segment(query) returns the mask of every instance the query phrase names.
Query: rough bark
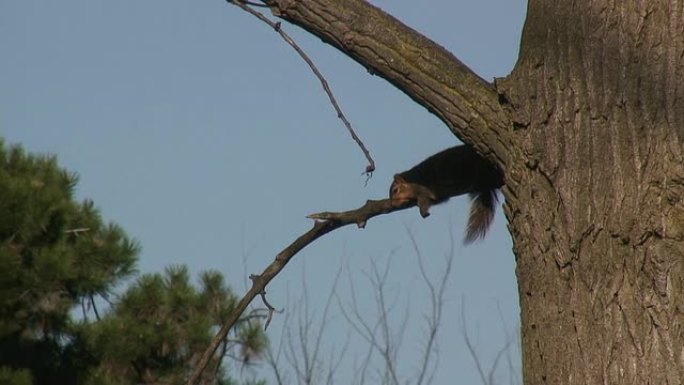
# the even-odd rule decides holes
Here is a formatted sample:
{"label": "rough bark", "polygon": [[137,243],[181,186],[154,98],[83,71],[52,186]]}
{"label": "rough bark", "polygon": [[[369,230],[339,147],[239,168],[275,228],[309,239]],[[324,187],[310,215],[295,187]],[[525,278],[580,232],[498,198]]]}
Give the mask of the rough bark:
{"label": "rough bark", "polygon": [[518,178],[509,178],[506,210],[514,241],[522,316],[523,368],[526,384],[683,384],[684,378],[684,177],[681,134],[684,126],[684,1],[628,1],[584,0],[571,2],[530,0],[519,61],[509,79],[497,82],[509,103],[510,116],[516,128],[514,141],[524,155]]}
{"label": "rough bark", "polygon": [[523,372],[525,384],[684,384],[684,42],[684,0],[617,1],[601,0],[558,1],[530,0],[518,64],[511,75],[493,86],[480,78],[448,52],[376,8],[358,0],[273,0],[269,2],[275,14],[315,34],[387,80],[443,120],[457,136],[478,149],[501,168],[505,176],[505,209],[514,243],[522,316]]}

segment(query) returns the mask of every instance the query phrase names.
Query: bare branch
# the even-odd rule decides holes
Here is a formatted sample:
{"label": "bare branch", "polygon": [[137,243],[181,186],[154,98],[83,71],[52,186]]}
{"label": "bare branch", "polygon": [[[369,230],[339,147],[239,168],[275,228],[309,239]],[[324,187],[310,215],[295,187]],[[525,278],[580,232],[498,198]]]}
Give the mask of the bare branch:
{"label": "bare branch", "polygon": [[[265,290],[259,293],[259,294],[262,300],[262,301],[267,308],[268,313],[267,314],[266,321],[264,326],[264,330],[266,330],[271,322],[272,318],[274,312],[281,313],[284,311],[282,310],[277,310],[268,302],[266,298],[266,294]],[[254,275],[250,275],[249,277],[252,281],[258,277]]]}
{"label": "bare branch", "polygon": [[433,367],[432,372],[428,374],[428,369],[433,355],[437,353],[435,351],[437,343],[436,337],[441,323],[444,306],[444,299],[446,290],[446,286],[450,277],[454,259],[454,246],[455,242],[452,231],[449,231],[450,249],[445,258],[446,265],[438,281],[438,286],[436,287],[428,276],[423,263],[424,259],[413,234],[407,228],[407,232],[415,253],[418,258],[419,270],[425,284],[428,288],[430,301],[430,315],[425,317],[426,322],[428,326],[428,337],[425,344],[421,367],[416,384],[431,383],[435,372],[436,364]]}
{"label": "bare branch", "polygon": [[[331,317],[330,312],[336,292],[343,265],[339,268],[329,293],[321,318],[317,319],[314,312],[310,308],[309,291],[307,287],[308,280],[305,271],[306,264],[303,264],[302,275],[302,296],[293,307],[288,305],[288,317],[282,325],[291,325],[289,315],[296,313],[297,317],[296,326],[284,327],[278,351],[283,351],[288,364],[297,377],[297,384],[310,384],[333,383],[335,373],[341,364],[349,345],[349,335],[340,350],[334,348],[330,352],[330,361],[321,360],[321,352],[325,337],[325,332],[330,326]],[[282,381],[283,375],[275,360],[271,356],[269,365],[277,368],[276,376],[278,381]]]}
{"label": "bare branch", "polygon": [[[268,5],[261,3],[257,3],[252,1],[244,0],[238,0],[239,2],[250,6],[264,8],[268,8]],[[230,2],[233,2],[229,0],[227,0]]]}
{"label": "bare branch", "polygon": [[339,50],[362,65],[371,73],[381,76],[439,118],[462,140],[471,145],[502,169],[506,169],[511,149],[510,120],[500,103],[498,94],[493,85],[482,79],[447,50],[366,1],[360,0],[269,0],[265,3],[270,6],[274,15],[303,28]]}
{"label": "bare branch", "polygon": [[[483,385],[495,385],[494,375],[501,360],[504,356],[510,361],[508,350],[514,341],[508,337],[503,347],[498,351],[490,368],[486,374],[484,369],[482,366],[474,346],[470,340],[468,333],[465,316],[465,302],[462,297],[461,307],[462,329],[462,334],[467,348],[474,362]],[[514,373],[512,369],[510,373]]]}
{"label": "bare branch", "polygon": [[221,344],[221,352],[219,355],[220,359],[216,360],[216,365],[214,371],[214,377],[217,378],[220,371],[223,360],[222,358],[226,356],[227,354],[228,344],[229,342],[227,337]]}
{"label": "bare branch", "polygon": [[285,334],[285,325],[288,325],[289,314],[286,314],[285,319],[283,323],[283,330],[280,334],[280,340],[278,345],[278,349],[275,355],[271,348],[271,344],[267,344],[266,358],[266,362],[272,369],[275,375],[277,385],[283,385],[287,382],[281,373],[278,363],[283,352]]}
{"label": "bare branch", "polygon": [[96,305],[93,294],[91,293],[90,292],[89,297],[90,303],[94,312],[97,321],[99,321],[101,320],[100,315],[96,306]]}
{"label": "bare branch", "polygon": [[501,323],[502,330],[504,330],[505,337],[507,342],[506,347],[506,353],[505,357],[509,375],[509,384],[514,385],[521,383],[516,374],[517,372],[512,362],[510,350],[509,351],[510,346],[514,346],[519,347],[520,345],[519,341],[517,337],[517,332],[514,336],[509,333],[508,326],[499,303],[497,301],[497,310]]}
{"label": "bare branch", "polygon": [[68,234],[78,235],[81,233],[87,232],[90,231],[90,228],[75,228],[73,229],[65,230],[64,232]]}
{"label": "bare branch", "polygon": [[[373,287],[378,315],[376,319],[369,320],[368,315],[363,312],[357,301],[356,286],[352,280],[352,274],[349,274],[350,284],[349,305],[344,306],[338,297],[341,313],[355,332],[368,343],[369,349],[361,367],[356,370],[359,383],[364,383],[369,363],[377,352],[384,365],[377,370],[379,378],[373,383],[392,384],[396,385],[403,383],[397,366],[397,361],[409,316],[407,305],[403,317],[393,317],[401,322],[396,329],[389,324],[391,313],[395,311],[396,299],[388,301],[386,284],[388,280],[390,261],[383,268],[371,260],[371,271],[366,275]],[[452,245],[445,257],[445,267],[441,269],[437,279],[431,278],[425,269],[422,254],[411,232],[407,230],[417,257],[421,278],[427,289],[429,298],[428,311],[424,318],[427,329],[422,356],[415,374],[415,380],[409,381],[418,385],[431,383],[436,371],[438,358],[437,335],[441,324],[447,283],[451,274],[454,257],[453,235],[449,232]]]}
{"label": "bare branch", "polygon": [[[313,355],[311,359],[313,364],[317,361],[320,353],[320,349],[322,344],[324,332],[326,327],[329,323],[329,316],[330,308],[333,302],[333,298],[336,292],[339,280],[342,270],[342,264],[337,272],[332,286],[325,305],[321,321],[319,325],[316,337],[314,344],[314,348]],[[330,376],[339,365],[339,361],[334,368],[331,368],[331,373],[329,373]]]}
{"label": "bare branch", "polygon": [[462,333],[466,346],[476,366],[479,375],[483,385],[488,385],[487,378],[476,351],[469,337],[466,323],[465,312],[464,300],[462,297],[461,301]]}
{"label": "bare branch", "polygon": [[415,203],[408,203],[401,206],[394,206],[390,199],[382,200],[369,200],[361,207],[355,210],[343,212],[326,212],[309,215],[308,218],[319,219],[314,224],[313,228],[299,237],[276,256],[274,261],[266,267],[261,274],[252,276],[252,286],[239,302],[233,312],[228,318],[217,334],[212,340],[199,361],[193,373],[187,383],[191,385],[197,384],[202,373],[206,368],[209,362],[223,340],[255,297],[265,291],[266,286],[286,265],[299,251],[320,237],[330,232],[346,225],[355,224],[361,228],[365,226],[367,220],[375,216],[401,210],[415,205]]}
{"label": "bare branch", "polygon": [[[81,299],[82,316],[85,321],[88,321],[87,313],[89,310],[89,306],[90,302],[89,301],[85,299]],[[88,303],[88,305],[85,304]]]}
{"label": "bare branch", "polygon": [[[374,288],[375,300],[379,315],[372,326],[361,311],[358,303],[354,286],[349,273],[351,301],[350,311],[340,304],[341,313],[355,332],[369,344],[368,362],[374,351],[378,352],[384,363],[381,383],[399,384],[399,376],[396,369],[396,360],[408,317],[407,309],[402,319],[402,323],[397,334],[393,336],[388,316],[393,310],[395,304],[388,304],[385,298],[385,286],[389,272],[390,262],[388,261],[381,273],[375,262],[371,261],[372,270],[368,278]],[[361,376],[364,376],[368,366],[364,366]]]}
{"label": "bare branch", "polygon": [[377,286],[376,295],[377,306],[380,311],[379,327],[382,334],[382,346],[381,353],[385,362],[386,371],[394,385],[399,385],[398,375],[396,369],[396,363],[397,353],[408,319],[408,313],[405,312],[398,336],[398,342],[391,334],[391,328],[388,315],[394,309],[394,304],[388,305],[385,299],[385,291],[384,287],[389,273],[390,262],[389,259],[381,276],[376,264],[372,262],[373,269],[372,270],[372,283]]}
{"label": "bare branch", "polygon": [[349,132],[352,138],[360,148],[369,163],[366,167],[365,173],[370,174],[375,171],[375,163],[363,142],[358,136],[347,118],[341,109],[329,86],[328,82],[308,56],[289,35],[282,30],[280,22],[274,22],[267,18],[261,13],[250,8],[246,5],[257,6],[264,6],[243,0],[226,0],[256,17],[273,28],[283,39],[288,44],[294,49],[307,64],[320,82],[329,100],[336,112],[338,117],[343,123]]}

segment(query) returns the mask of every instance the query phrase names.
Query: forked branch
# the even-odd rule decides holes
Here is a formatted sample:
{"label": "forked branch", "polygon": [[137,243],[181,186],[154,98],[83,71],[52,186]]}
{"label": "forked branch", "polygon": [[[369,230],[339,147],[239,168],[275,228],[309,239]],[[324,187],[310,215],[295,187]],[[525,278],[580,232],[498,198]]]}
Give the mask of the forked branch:
{"label": "forked branch", "polygon": [[312,229],[303,234],[277,254],[273,262],[265,268],[261,274],[250,276],[251,282],[251,288],[241,299],[233,312],[213,339],[196,366],[188,382],[189,385],[196,385],[211,359],[220,345],[246,309],[256,296],[264,294],[266,286],[286,265],[299,251],[320,237],[332,231],[350,224],[355,224],[361,228],[365,227],[367,220],[376,216],[412,207],[416,204],[410,202],[401,206],[393,205],[390,199],[382,200],[368,200],[364,205],[357,209],[343,212],[325,212],[308,215],[308,217],[316,220]]}

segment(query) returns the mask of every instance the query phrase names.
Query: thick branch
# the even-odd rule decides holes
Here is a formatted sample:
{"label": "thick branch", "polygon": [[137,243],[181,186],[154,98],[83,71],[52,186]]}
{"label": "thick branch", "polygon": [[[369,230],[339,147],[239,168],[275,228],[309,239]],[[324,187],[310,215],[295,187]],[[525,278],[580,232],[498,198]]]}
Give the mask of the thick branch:
{"label": "thick branch", "polygon": [[507,162],[506,152],[509,147],[507,136],[509,121],[499,102],[498,96],[493,86],[481,78],[445,49],[381,10],[361,0],[269,0],[268,4],[275,15],[303,28],[335,47],[367,68],[369,72],[381,76],[433,113],[448,125],[454,134],[467,143],[473,145],[481,152],[505,170]]}
{"label": "thick branch", "polygon": [[285,266],[299,251],[320,237],[338,228],[352,224],[357,224],[360,228],[364,227],[368,219],[380,215],[412,207],[416,203],[407,203],[401,206],[393,206],[390,199],[382,200],[369,200],[360,208],[344,212],[326,212],[313,214],[308,217],[316,220],[312,229],[302,235],[279,253],[271,264],[265,268],[261,274],[251,276],[252,285],[250,289],[243,297],[205,351],[202,357],[196,366],[188,384],[193,385],[198,383],[205,369],[221,343],[226,337],[232,328],[237,322],[248,306],[256,296],[265,293],[265,287]]}

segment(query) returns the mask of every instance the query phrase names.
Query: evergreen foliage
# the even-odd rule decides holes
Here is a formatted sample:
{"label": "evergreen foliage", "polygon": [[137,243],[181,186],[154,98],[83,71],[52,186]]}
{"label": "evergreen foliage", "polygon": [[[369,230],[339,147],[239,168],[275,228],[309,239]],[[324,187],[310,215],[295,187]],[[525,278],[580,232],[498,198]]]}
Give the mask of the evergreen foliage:
{"label": "evergreen foliage", "polygon": [[[236,299],[217,271],[201,273],[199,288],[192,286],[187,268],[183,266],[171,266],[162,274],[146,274],[139,277],[130,288],[117,297],[114,290],[136,274],[135,268],[140,247],[117,225],[104,223],[92,201],[76,202],[73,196],[78,177],[59,168],[55,157],[28,155],[19,147],[7,147],[0,138],[0,276],[0,384],[120,384],[143,383],[168,384],[182,383],[194,362],[198,359],[216,329],[235,305]],[[260,313],[245,317],[232,339],[225,342],[224,356],[235,351],[241,361],[246,362],[263,352],[266,342],[259,323]],[[217,356],[212,364],[215,369],[206,373],[206,383],[233,383]],[[105,312],[97,311],[104,302],[111,304]]]}

